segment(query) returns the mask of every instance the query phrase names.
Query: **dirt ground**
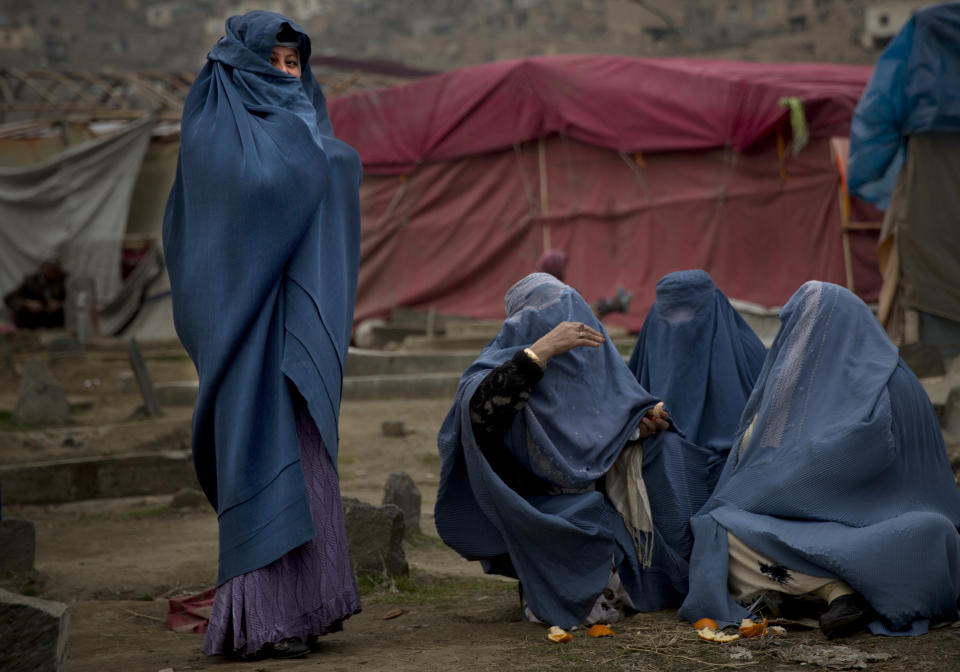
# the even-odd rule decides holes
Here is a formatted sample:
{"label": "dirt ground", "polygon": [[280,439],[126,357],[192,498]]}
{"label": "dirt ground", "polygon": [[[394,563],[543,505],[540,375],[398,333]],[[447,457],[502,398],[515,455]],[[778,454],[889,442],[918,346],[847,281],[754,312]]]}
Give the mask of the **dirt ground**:
{"label": "dirt ground", "polygon": [[[960,670],[960,624],[949,624],[919,638],[883,638],[861,635],[830,643],[815,630],[790,629],[785,639],[743,640],[728,646],[703,642],[673,611],[636,615],[613,627],[618,637],[595,639],[578,632],[570,644],[548,643],[543,626],[521,622],[515,582],[489,577],[445,547],[436,535],[432,515],[440,467],[435,444],[436,431],[448,408],[448,401],[399,400],[344,403],[341,422],[342,494],[379,505],[387,474],[401,468],[413,477],[423,495],[422,534],[411,536],[404,545],[412,570],[409,579],[362,579],[363,611],[346,622],[345,631],[324,637],[315,652],[303,660],[241,662],[202,656],[200,635],[176,634],[166,628],[167,598],[210,588],[216,576],[216,519],[208,507],[173,509],[170,495],[76,502],[54,506],[4,506],[3,517],[30,519],[37,527],[36,573],[2,577],[0,584],[11,590],[67,603],[70,607],[69,671],[74,672],[218,670],[224,671],[395,670],[434,672],[465,669],[678,671],[748,669],[786,672],[814,669],[793,660],[801,645],[849,645],[866,652],[889,654],[892,658],[867,664],[879,672]],[[170,449],[188,446],[190,410],[170,408],[160,420],[131,420],[140,400],[125,378],[130,370],[122,344],[105,344],[78,356],[47,360],[54,376],[65,386],[75,406],[74,423],[67,427],[22,429],[12,425],[7,410],[0,408],[0,464],[54,458]],[[169,348],[147,350],[149,370],[155,380],[186,380],[194,373],[184,354]],[[14,397],[18,382],[17,370],[28,355],[45,352],[37,342],[13,341],[14,370],[0,370],[0,401]],[[401,419],[412,432],[401,438],[381,437],[380,422]],[[385,613],[402,608],[400,617],[384,620]]]}

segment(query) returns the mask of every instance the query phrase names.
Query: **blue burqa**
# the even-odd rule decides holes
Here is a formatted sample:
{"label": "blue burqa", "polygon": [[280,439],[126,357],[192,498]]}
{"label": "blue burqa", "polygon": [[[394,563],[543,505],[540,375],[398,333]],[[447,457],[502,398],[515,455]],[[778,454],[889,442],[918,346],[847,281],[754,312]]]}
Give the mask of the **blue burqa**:
{"label": "blue burqa", "polygon": [[[355,150],[334,138],[322,92],[309,67],[310,40],[300,27],[280,15],[258,11],[228,19],[225,36],[215,45],[185,100],[177,175],[165,212],[163,236],[178,335],[197,367],[200,387],[193,420],[193,452],[199,481],[218,514],[220,533],[219,584],[232,577],[261,567],[315,536],[301,470],[291,385],[303,396],[335,464],[338,441],[337,427],[343,369],[351,331],[359,261],[359,183],[362,168]],[[270,66],[269,58],[278,33],[285,24],[299,34],[302,77],[296,78]]]}
{"label": "blue burqa", "polygon": [[948,2],[917,10],[881,54],[851,120],[850,153],[847,170],[847,181],[852,194],[886,209],[905,160],[910,136],[930,132],[960,132],[960,2]]}
{"label": "blue burqa", "polygon": [[874,633],[923,633],[930,619],[958,617],[956,599],[960,591],[960,494],[954,481],[934,411],[924,391],[866,305],[846,289],[829,283],[807,282],[780,312],[782,324],[742,417],[740,435],[756,416],[756,423],[743,451],[732,449],[712,497],[692,521],[695,543],[691,560],[690,591],[679,613],[692,621],[708,616],[723,624],[738,623],[747,613],[727,593],[728,530],[757,552],[790,569],[815,576],[842,579],[866,599],[881,617],[869,626]]}
{"label": "blue burqa", "polygon": [[518,350],[528,347],[562,321],[582,322],[605,334],[589,306],[576,291],[547,274],[535,273],[516,284],[505,297],[507,318],[500,332],[462,376],[456,398],[437,439],[443,465],[434,517],[442,540],[468,559],[482,561],[485,571],[520,578],[531,610],[540,620],[569,628],[582,622],[608,581],[612,561],[636,607],[643,612],[677,605],[686,590],[687,558],[691,544],[688,520],[708,496],[703,477],[706,454],[668,430],[643,441],[643,475],[648,491],[654,524],[652,557],[642,564],[623,520],[601,491],[585,490],[608,471],[646,411],[658,401],[638,384],[609,338],[600,348],[580,347],[550,359],[524,410],[518,414],[504,442],[517,462],[560,494],[524,497],[507,486],[486,461],[472,432],[469,403],[478,386],[492,369],[510,360]]}
{"label": "blue burqa", "polygon": [[642,386],[662,399],[673,420],[689,441],[713,452],[711,464],[714,483],[718,476],[737,432],[740,417],[766,358],[766,348],[704,270],[685,270],[666,275],[656,284],[656,299],[645,320],[628,364]]}

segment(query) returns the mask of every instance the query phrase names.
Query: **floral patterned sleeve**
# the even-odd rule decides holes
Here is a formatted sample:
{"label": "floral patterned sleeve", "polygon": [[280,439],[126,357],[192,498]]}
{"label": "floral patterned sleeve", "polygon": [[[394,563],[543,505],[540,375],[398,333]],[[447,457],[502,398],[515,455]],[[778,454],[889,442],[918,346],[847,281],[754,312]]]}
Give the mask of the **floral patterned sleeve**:
{"label": "floral patterned sleeve", "polygon": [[492,370],[479,385],[470,401],[470,415],[473,432],[479,447],[493,468],[505,483],[522,495],[544,494],[547,485],[522,467],[513,457],[504,444],[504,439],[517,414],[526,406],[533,388],[543,376],[543,369],[521,350],[510,360]]}

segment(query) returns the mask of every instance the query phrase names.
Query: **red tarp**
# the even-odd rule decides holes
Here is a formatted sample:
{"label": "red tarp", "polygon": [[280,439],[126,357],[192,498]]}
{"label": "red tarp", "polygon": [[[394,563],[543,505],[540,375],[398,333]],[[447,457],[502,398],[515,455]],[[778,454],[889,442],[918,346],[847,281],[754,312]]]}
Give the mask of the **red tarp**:
{"label": "red tarp", "polygon": [[787,110],[778,103],[782,97],[797,97],[804,102],[812,137],[846,136],[855,106],[872,70],[868,67],[800,64],[770,64],[680,59],[641,59],[612,56],[555,56],[492,63],[454,70],[399,87],[361,92],[331,100],[328,108],[337,134],[360,152],[366,174],[402,174],[425,162],[454,159],[508,148],[529,140],[557,133],[616,151],[653,152],[730,147],[741,150],[751,146],[787,117]]}
{"label": "red tarp", "polygon": [[[367,174],[361,187],[363,234],[356,320],[385,316],[393,306],[436,307],[437,311],[486,318],[503,317],[502,297],[508,287],[529,272],[546,246],[565,250],[570,258],[566,279],[590,301],[613,294],[619,284],[636,293],[629,314],[609,320],[638,330],[653,299],[655,282],[667,272],[689,268],[707,269],[726,295],[767,306],[782,305],[805,280],[818,279],[844,284],[838,171],[832,160],[828,136],[847,131],[853,108],[870,72],[867,67],[778,65],[575,56],[498,63],[450,72],[397,88],[368,92],[329,101],[336,133],[359,150]],[[870,302],[877,297],[876,233],[855,232],[851,238],[857,293]],[[804,99],[812,141],[794,158],[777,150],[777,132],[789,139],[788,113],[778,102],[784,95]]]}

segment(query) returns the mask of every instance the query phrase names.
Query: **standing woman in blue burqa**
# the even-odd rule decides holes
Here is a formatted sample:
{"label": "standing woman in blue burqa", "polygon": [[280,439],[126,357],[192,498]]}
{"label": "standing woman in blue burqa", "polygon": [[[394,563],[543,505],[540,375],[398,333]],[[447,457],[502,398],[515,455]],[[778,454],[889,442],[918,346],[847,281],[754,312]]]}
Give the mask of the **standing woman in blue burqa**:
{"label": "standing woman in blue burqa", "polygon": [[176,330],[199,371],[199,394],[194,413],[192,441],[197,476],[219,519],[219,571],[216,596],[203,649],[209,655],[296,657],[307,655],[312,638],[342,629],[342,621],[361,609],[350,565],[336,467],[342,375],[350,336],[357,283],[360,227],[358,195],[361,167],[357,152],[334,137],[323,95],[309,67],[310,39],[297,24],[277,14],[257,11],[227,19],[225,34],[212,49],[184,104],[178,170],[164,219],[164,246],[171,282]]}

